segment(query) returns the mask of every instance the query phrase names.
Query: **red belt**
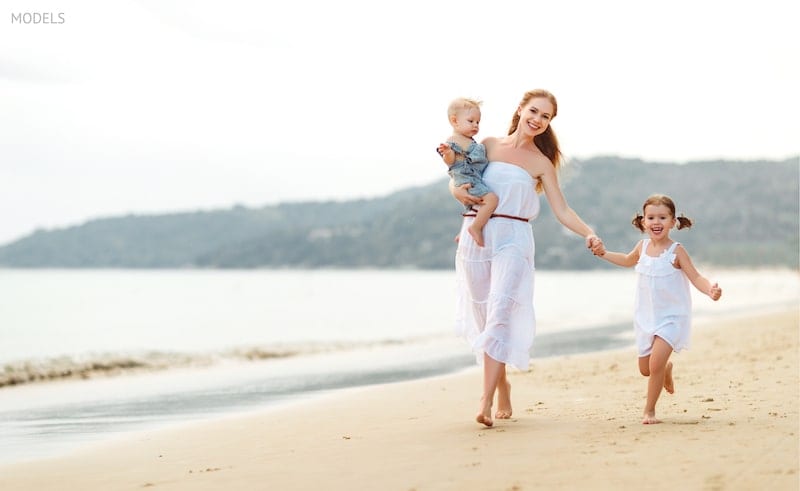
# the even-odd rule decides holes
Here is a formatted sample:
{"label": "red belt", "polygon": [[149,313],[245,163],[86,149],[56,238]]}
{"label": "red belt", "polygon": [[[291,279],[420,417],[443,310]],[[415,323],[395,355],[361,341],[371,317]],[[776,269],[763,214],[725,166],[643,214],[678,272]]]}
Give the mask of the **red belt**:
{"label": "red belt", "polygon": [[[493,218],[497,217],[511,219],[525,222],[529,222],[529,219],[521,217],[509,215],[501,214],[492,214],[489,218]],[[477,213],[463,213],[462,216],[465,217],[475,217]]]}

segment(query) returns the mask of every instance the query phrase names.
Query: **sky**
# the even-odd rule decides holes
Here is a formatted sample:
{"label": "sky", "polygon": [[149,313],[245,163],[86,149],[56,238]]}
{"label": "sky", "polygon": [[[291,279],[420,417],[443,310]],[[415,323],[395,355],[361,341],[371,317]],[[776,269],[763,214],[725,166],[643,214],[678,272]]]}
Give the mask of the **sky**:
{"label": "sky", "polygon": [[[238,205],[257,207],[283,202],[371,198],[445,178],[446,170],[433,149],[452,133],[445,114],[448,102],[459,95],[483,100],[480,137],[503,135],[524,91],[546,87],[560,103],[553,125],[568,160],[608,155],[678,163],[716,159],[783,159],[800,155],[800,100],[800,42],[791,1],[690,1],[590,0],[549,2],[492,0],[373,2],[362,0],[269,2],[237,0],[79,0],[55,2],[11,0],[0,5],[0,245],[42,229],[62,228],[105,217],[220,209]],[[48,22],[18,22],[14,14],[47,14]]]}

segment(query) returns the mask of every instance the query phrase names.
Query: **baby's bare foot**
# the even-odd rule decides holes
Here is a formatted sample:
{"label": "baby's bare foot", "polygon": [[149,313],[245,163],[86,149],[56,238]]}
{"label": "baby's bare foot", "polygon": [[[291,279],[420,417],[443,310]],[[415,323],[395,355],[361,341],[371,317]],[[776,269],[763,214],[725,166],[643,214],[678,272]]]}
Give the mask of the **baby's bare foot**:
{"label": "baby's bare foot", "polygon": [[489,401],[487,406],[485,399],[482,396],[481,400],[478,414],[476,416],[476,421],[479,423],[489,427],[493,426],[493,421],[491,417],[491,401]]}
{"label": "baby's bare foot", "polygon": [[656,418],[654,412],[651,413],[645,412],[643,416],[642,424],[658,424],[662,422],[662,421]]}
{"label": "baby's bare foot", "polygon": [[483,237],[481,229],[473,225],[468,228],[468,231],[479,247],[483,247],[484,245]]}
{"label": "baby's bare foot", "polygon": [[673,394],[674,392],[674,381],[672,376],[672,372],[673,366],[672,362],[668,362],[666,366],[664,384],[665,389],[668,393]]}
{"label": "baby's bare foot", "polygon": [[498,409],[494,416],[498,419],[508,419],[512,417],[511,395],[510,397],[511,385],[508,381],[503,385],[498,386]]}

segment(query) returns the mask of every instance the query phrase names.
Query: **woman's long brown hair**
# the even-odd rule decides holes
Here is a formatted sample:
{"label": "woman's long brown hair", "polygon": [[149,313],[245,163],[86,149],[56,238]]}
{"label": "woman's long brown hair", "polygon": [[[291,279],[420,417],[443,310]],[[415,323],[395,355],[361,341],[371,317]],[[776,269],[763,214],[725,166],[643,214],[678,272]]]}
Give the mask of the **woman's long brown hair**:
{"label": "woman's long brown hair", "polygon": [[[557,173],[562,163],[562,154],[558,140],[551,124],[549,124],[547,129],[541,134],[534,137],[534,143],[539,150],[550,160]],[[549,100],[553,107],[553,114],[551,120],[555,118],[557,114],[557,101],[554,95],[548,91],[543,89],[535,89],[525,93],[519,105],[520,108],[525,106],[531,99],[538,98],[545,98]],[[509,136],[517,130],[520,119],[519,109],[514,112],[508,132]],[[536,191],[542,193],[542,186],[540,181],[536,186]]]}

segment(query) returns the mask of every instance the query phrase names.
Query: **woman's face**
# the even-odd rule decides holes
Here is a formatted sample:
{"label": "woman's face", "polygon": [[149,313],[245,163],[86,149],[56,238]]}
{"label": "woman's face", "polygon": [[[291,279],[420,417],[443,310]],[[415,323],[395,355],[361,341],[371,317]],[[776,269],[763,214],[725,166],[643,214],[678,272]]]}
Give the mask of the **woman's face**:
{"label": "woman's face", "polygon": [[554,115],[555,110],[549,99],[545,97],[538,97],[530,99],[525,105],[519,107],[518,112],[520,118],[517,129],[524,134],[532,137],[543,133],[548,127]]}

